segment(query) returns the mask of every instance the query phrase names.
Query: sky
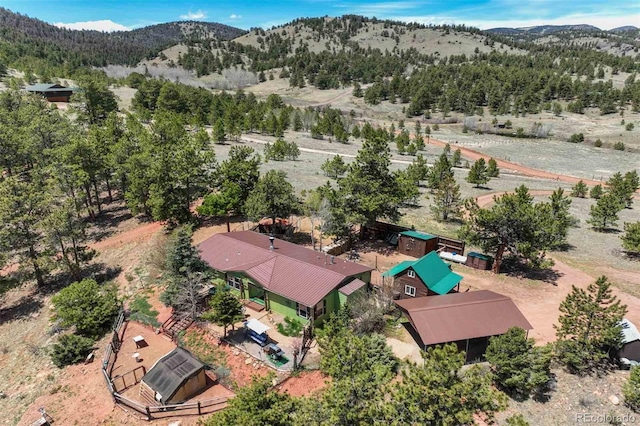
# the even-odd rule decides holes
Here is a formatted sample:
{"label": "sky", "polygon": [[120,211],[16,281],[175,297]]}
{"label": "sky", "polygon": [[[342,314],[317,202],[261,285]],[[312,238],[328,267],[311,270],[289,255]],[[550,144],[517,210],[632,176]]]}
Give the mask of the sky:
{"label": "sky", "polygon": [[129,30],[159,23],[183,20],[192,20],[222,23],[244,29],[255,27],[268,28],[286,23],[300,17],[338,16],[350,14],[428,24],[465,24],[484,29],[499,27],[523,27],[546,24],[590,24],[605,30],[630,24],[640,28],[640,0],[411,0],[389,1],[333,0],[283,0],[277,1],[261,0],[91,0],[0,0],[1,7],[60,26],[76,29],[92,29],[104,31]]}

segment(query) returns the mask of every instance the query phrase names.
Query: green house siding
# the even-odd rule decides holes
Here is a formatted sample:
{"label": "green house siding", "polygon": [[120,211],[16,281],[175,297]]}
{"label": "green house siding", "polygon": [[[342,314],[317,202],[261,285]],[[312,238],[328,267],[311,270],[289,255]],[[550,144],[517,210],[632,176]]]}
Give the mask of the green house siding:
{"label": "green house siding", "polygon": [[304,321],[304,318],[298,316],[296,309],[296,302],[293,301],[271,292],[267,292],[267,297],[269,301],[269,307],[272,311],[285,316],[292,318],[296,318],[300,320]]}

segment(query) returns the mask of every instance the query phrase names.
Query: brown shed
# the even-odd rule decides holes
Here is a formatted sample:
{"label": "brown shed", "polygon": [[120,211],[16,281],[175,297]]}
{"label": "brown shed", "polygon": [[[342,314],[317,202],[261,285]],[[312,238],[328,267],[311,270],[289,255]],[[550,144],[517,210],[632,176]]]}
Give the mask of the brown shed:
{"label": "brown shed", "polygon": [[423,297],[410,299],[396,300],[396,304],[409,320],[414,336],[418,342],[425,350],[430,346],[452,343],[456,344],[459,349],[465,351],[467,362],[482,359],[490,337],[504,334],[509,328],[518,327],[528,331],[533,328],[511,299],[506,296],[487,290],[480,290],[463,293],[454,293],[433,297]]}
{"label": "brown shed", "polygon": [[467,255],[467,259],[465,265],[472,268],[482,270],[487,270],[491,269],[492,264],[494,260],[489,256],[485,255],[475,252],[469,252]]}
{"label": "brown shed", "polygon": [[420,258],[432,251],[437,250],[438,242],[437,236],[413,230],[399,232],[398,248],[398,252],[417,258]]}
{"label": "brown shed", "polygon": [[142,379],[140,386],[140,394],[149,396],[148,399],[152,399],[163,404],[171,404],[182,403],[206,388],[207,380],[204,365],[185,349],[178,347],[158,360]]}

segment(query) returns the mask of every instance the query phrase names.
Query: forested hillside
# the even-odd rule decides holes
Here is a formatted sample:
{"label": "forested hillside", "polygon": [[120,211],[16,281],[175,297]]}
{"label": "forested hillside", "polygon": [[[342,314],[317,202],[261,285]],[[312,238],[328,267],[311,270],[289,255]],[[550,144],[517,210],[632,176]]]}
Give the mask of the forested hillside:
{"label": "forested hillside", "polygon": [[209,38],[231,39],[243,34],[244,30],[216,23],[186,22],[165,23],[124,32],[105,33],[96,31],[79,31],[60,28],[38,20],[0,8],[0,61],[17,68],[28,69],[41,75],[45,69],[63,69],[62,74],[67,75],[82,66],[104,66],[108,64],[121,64],[134,65],[144,58],[154,57],[163,49],[192,38]]}

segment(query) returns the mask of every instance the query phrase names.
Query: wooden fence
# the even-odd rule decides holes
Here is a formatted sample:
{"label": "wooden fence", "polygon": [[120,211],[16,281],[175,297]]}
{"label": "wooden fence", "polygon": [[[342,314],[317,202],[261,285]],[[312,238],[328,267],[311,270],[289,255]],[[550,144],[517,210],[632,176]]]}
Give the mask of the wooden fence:
{"label": "wooden fence", "polygon": [[114,322],[112,340],[107,344],[101,370],[105,379],[108,389],[116,403],[142,414],[149,420],[178,416],[210,414],[225,408],[229,397],[220,397],[188,403],[172,405],[149,406],[129,399],[119,393],[139,383],[146,372],[145,367],[141,366],[122,375],[111,377],[117,355],[121,347],[127,322],[123,308]]}
{"label": "wooden fence", "polygon": [[151,420],[179,416],[200,415],[211,414],[225,408],[229,397],[223,397],[213,398],[208,400],[189,403],[157,406],[148,406],[132,400],[114,391],[113,395],[116,402],[133,410],[145,416],[147,420]]}
{"label": "wooden fence", "polygon": [[134,369],[123,374],[112,377],[111,380],[114,390],[119,393],[137,384],[141,381],[143,376],[146,374],[146,370],[144,366],[139,366]]}

